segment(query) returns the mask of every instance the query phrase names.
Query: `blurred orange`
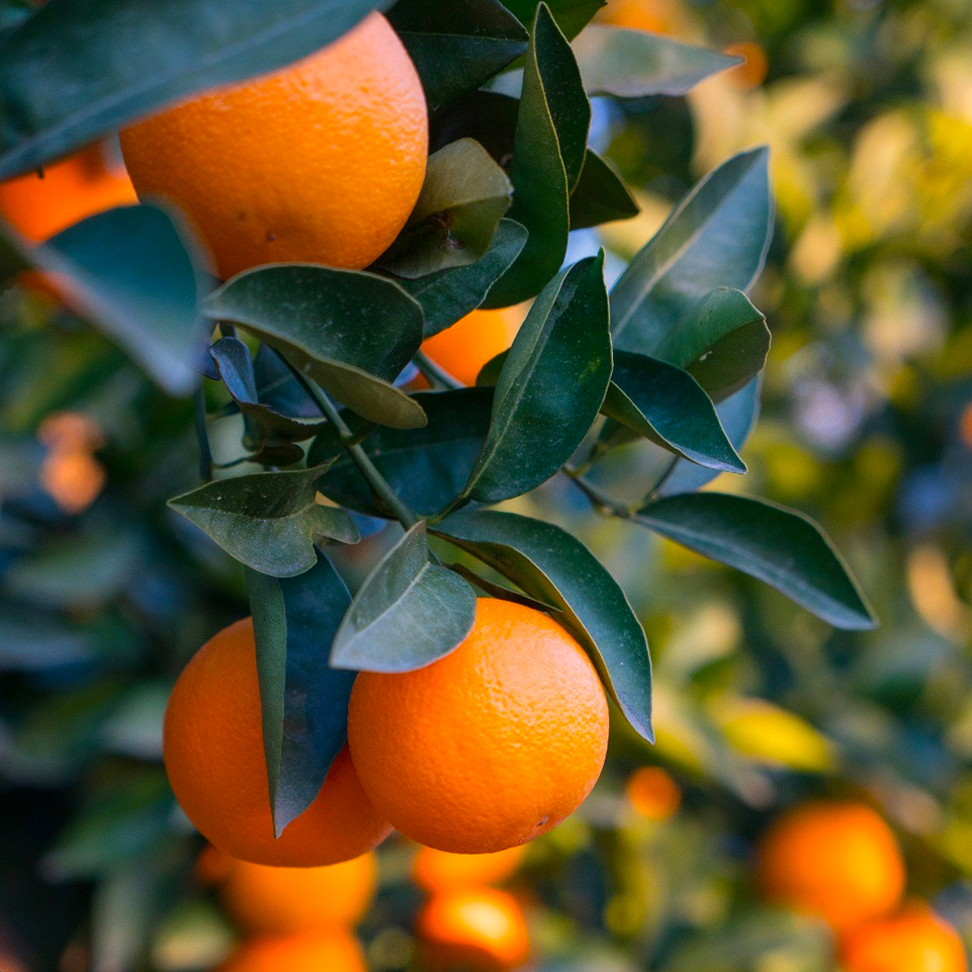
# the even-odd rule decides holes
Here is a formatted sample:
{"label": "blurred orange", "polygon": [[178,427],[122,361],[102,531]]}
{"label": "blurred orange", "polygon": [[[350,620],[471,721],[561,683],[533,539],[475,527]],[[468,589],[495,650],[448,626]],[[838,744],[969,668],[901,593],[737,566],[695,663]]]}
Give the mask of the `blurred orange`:
{"label": "blurred orange", "polygon": [[727,74],[727,78],[737,87],[747,90],[756,88],[765,80],[768,70],[768,61],[765,51],[758,43],[750,41],[737,43],[726,47],[724,53],[730,55],[736,55],[745,58],[743,63],[731,69]]}
{"label": "blurred orange", "polygon": [[457,854],[422,846],[416,854],[412,867],[413,878],[418,885],[428,892],[443,891],[501,882],[514,873],[526,854],[526,844],[496,852],[481,854]]}
{"label": "blurred orange", "polygon": [[669,773],[660,767],[643,767],[631,773],[624,790],[628,801],[637,813],[649,819],[659,821],[667,819],[674,815],[680,807],[682,794],[679,785]]}
{"label": "blurred orange", "polygon": [[972,450],[972,402],[963,410],[960,420],[960,432],[963,443]]}
{"label": "blurred orange", "polygon": [[465,385],[474,385],[481,368],[494,357],[509,348],[525,315],[525,310],[521,304],[513,307],[491,310],[475,310],[446,330],[425,341],[421,349],[438,365]]}
{"label": "blurred orange", "polygon": [[66,411],[53,413],[45,418],[38,429],[38,438],[50,448],[65,451],[73,451],[80,450],[93,451],[103,446],[105,440],[103,431],[94,419],[82,413]]}
{"label": "blurred orange", "polygon": [[679,18],[676,3],[671,0],[608,0],[608,5],[598,13],[598,21],[614,26],[666,34],[670,34],[675,32]]}
{"label": "blurred orange", "polygon": [[807,803],[785,814],[775,822],[764,836],[758,849],[757,880],[764,895],[770,900],[801,912],[817,915],[839,932],[844,932],[866,921],[886,915],[898,905],[904,891],[905,867],[894,834],[882,817],[869,807],[857,802],[820,802]]}
{"label": "blurred orange", "polygon": [[105,471],[92,453],[104,444],[104,435],[95,421],[81,413],[63,412],[54,414],[45,419],[38,431],[38,438],[49,448],[39,473],[41,485],[62,510],[70,514],[78,514],[88,507],[100,494],[106,479]]}
{"label": "blurred orange", "polygon": [[434,894],[420,911],[417,921],[417,931],[421,944],[422,956],[428,968],[444,972],[461,969],[470,972],[506,972],[523,964],[529,956],[529,940],[525,920],[519,903],[508,893],[490,888],[470,888]]}
{"label": "blurred orange", "polygon": [[846,937],[841,946],[841,960],[846,972],[967,972],[966,954],[961,940],[954,927],[936,915],[925,902],[910,902],[893,917],[870,922],[857,928]]}
{"label": "blurred orange", "polygon": [[218,972],[368,972],[361,946],[347,930],[331,929],[324,931],[314,931],[291,935],[257,938],[245,941],[219,967]]}

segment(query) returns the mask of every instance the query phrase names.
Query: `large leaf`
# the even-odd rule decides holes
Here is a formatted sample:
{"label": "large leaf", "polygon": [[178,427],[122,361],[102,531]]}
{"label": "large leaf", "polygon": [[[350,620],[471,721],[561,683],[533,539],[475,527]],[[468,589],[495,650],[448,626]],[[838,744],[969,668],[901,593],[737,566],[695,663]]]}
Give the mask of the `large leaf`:
{"label": "large leaf", "polygon": [[678,455],[701,465],[722,471],[745,473],[746,467],[733,448],[722,427],[712,401],[689,373],[673,365],[647,356],[617,351],[611,385],[602,411],[616,422]]}
{"label": "large leaf", "polygon": [[497,163],[507,169],[513,156],[520,102],[519,98],[488,90],[479,90],[472,93],[441,111],[434,113],[430,118],[430,149],[434,151],[463,138],[472,138],[484,146]]}
{"label": "large leaf", "polygon": [[275,577],[291,577],[309,570],[317,561],[314,544],[326,537],[345,543],[356,543],[359,537],[355,524],[343,510],[317,504],[315,484],[323,472],[323,466],[310,469],[251,474],[209,483],[171,500],[169,505],[202,529],[230,555],[252,569]]}
{"label": "large leaf", "polygon": [[394,282],[372,274],[305,264],[281,264],[244,272],[223,285],[207,300],[207,311],[214,319],[231,321],[248,329],[286,357],[294,365],[366,419],[398,428],[412,428],[424,425],[424,415],[413,399],[391,384],[418,349],[422,338],[422,308]]}
{"label": "large leaf", "polygon": [[640,98],[656,95],[683,95],[705,78],[741,63],[742,58],[722,54],[678,42],[667,37],[641,30],[595,25],[583,31],[572,44],[589,95],[609,95],[620,98]]}
{"label": "large leaf", "polygon": [[454,267],[467,266],[482,258],[488,250],[499,223],[512,203],[512,186],[506,174],[479,143],[472,139],[464,138],[442,148],[430,157],[423,189],[407,225],[389,251],[381,258],[380,265],[398,276],[416,278]]}
{"label": "large leaf", "polygon": [[389,13],[389,19],[401,38],[420,74],[430,109],[437,110],[447,103],[479,87],[526,51],[528,35],[517,19],[497,0],[465,0],[460,5],[451,0],[399,0]]}
{"label": "large leaf", "polygon": [[564,263],[569,231],[569,196],[583,169],[591,111],[571,48],[554,21],[546,5],[541,3],[536,12],[525,70],[510,171],[515,191],[510,217],[525,226],[530,235],[517,261],[493,288],[487,300],[488,306],[507,306],[536,295]]}
{"label": "large leaf", "polygon": [[766,582],[815,614],[840,628],[858,630],[874,628],[876,622],[844,562],[817,524],[798,512],[764,501],[740,496],[705,492],[670,496],[650,503],[637,512],[636,521],[656,532],[706,556],[736,568]]}
{"label": "large leaf", "polygon": [[486,510],[454,514],[433,530],[499,572],[532,597],[556,606],[564,613],[556,617],[588,651],[607,688],[634,729],[646,739],[653,740],[651,721],[651,665],[645,633],[620,587],[584,545],[555,525],[514,514]]}
{"label": "large leaf", "polygon": [[580,179],[570,198],[570,228],[574,230],[586,228],[617,220],[632,218],[639,213],[639,207],[621,178],[612,166],[588,148]]}
{"label": "large leaf", "polygon": [[280,580],[247,569],[246,578],[256,639],[263,735],[274,824],[277,836],[314,801],[332,762],[346,742],[347,707],[355,675],[328,666],[329,647],[352,598],[327,558],[322,555],[316,566],[298,577]]}
{"label": "large leaf", "polygon": [[719,286],[747,290],[761,271],[771,238],[773,212],[768,179],[768,149],[762,148],[737,154],[699,183],[684,199],[649,243],[636,255],[616,284],[611,294],[612,328],[615,348],[654,355],[668,331],[708,293]]}
{"label": "large leaf", "polygon": [[[431,516],[440,512],[461,493],[484,443],[489,426],[493,396],[492,389],[467,388],[453,391],[417,393],[416,398],[428,416],[428,424],[421,429],[409,430],[376,429],[363,440],[362,447],[380,473],[406,505],[420,516]],[[372,492],[342,448],[337,434],[329,428],[314,441],[309,454],[309,462],[333,461],[317,487],[332,500],[357,511],[372,515],[386,515],[376,506]],[[364,422],[347,413],[344,418],[355,433],[363,431]]]}
{"label": "large leaf", "polygon": [[612,360],[608,323],[608,305],[603,276],[603,254],[583,260],[562,272],[542,291],[517,334],[497,382],[488,437],[463,494],[481,502],[495,502],[523,494],[553,476],[578,448],[597,416],[610,380]]}
{"label": "large leaf", "polygon": [[455,572],[430,562],[425,521],[419,520],[382,559],[362,584],[335,637],[330,663],[337,668],[385,672],[404,672],[425,666],[454,650],[471,631],[475,619],[476,595],[467,582]]}
{"label": "large leaf", "polygon": [[197,91],[269,72],[314,52],[344,34],[374,8],[388,6],[385,0],[222,0],[152,0],[53,0],[0,42],[0,180],[36,168],[132,120]]}
{"label": "large leaf", "polygon": [[[606,6],[607,0],[548,0],[547,5],[561,30],[569,38],[575,37],[602,7]],[[529,24],[533,22],[540,0],[504,0],[504,5],[515,14],[522,24]]]}

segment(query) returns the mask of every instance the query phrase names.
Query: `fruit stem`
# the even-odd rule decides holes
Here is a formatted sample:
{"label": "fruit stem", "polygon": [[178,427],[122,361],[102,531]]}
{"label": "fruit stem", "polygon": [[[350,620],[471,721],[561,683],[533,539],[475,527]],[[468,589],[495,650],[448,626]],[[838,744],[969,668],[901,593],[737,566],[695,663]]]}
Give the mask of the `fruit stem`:
{"label": "fruit stem", "polygon": [[199,460],[199,468],[201,477],[206,483],[213,480],[213,458],[208,435],[205,396],[203,385],[199,384],[194,394],[194,408],[195,428],[200,451]]}
{"label": "fruit stem", "polygon": [[414,362],[424,377],[432,384],[437,384],[449,390],[457,390],[466,387],[463,383],[459,381],[442,368],[422,351],[418,351],[414,356]]}

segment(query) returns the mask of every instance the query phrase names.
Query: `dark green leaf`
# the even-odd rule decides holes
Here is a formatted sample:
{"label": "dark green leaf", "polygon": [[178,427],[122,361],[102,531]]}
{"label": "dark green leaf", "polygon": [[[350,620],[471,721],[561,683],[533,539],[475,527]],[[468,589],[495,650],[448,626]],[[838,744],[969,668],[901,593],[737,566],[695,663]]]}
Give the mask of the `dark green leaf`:
{"label": "dark green leaf", "polygon": [[408,224],[392,247],[380,260],[381,267],[405,278],[421,277],[446,269],[473,264],[484,256],[489,248],[499,223],[512,203],[512,186],[505,173],[479,143],[472,139],[465,138],[444,147],[430,157],[423,189]]}
{"label": "dark green leaf", "polygon": [[580,179],[570,198],[570,228],[574,230],[586,228],[617,220],[632,218],[639,213],[638,205],[614,167],[588,148]]}
{"label": "dark green leaf", "polygon": [[234,322],[254,333],[353,410],[370,420],[398,428],[414,428],[423,425],[426,418],[415,401],[390,383],[402,371],[420,345],[422,337],[422,308],[393,281],[368,273],[303,264],[282,264],[248,271],[228,281],[207,300],[207,311],[212,318]]}
{"label": "dark green leaf", "polygon": [[346,742],[347,707],[354,678],[352,673],[331,669],[327,660],[329,647],[352,598],[325,555],[321,556],[315,567],[296,578],[277,579],[246,569],[246,579],[256,639],[264,742],[274,823],[277,836],[314,801],[333,760]]}
{"label": "dark green leaf", "polygon": [[645,633],[620,587],[584,545],[554,525],[514,514],[495,511],[476,511],[452,515],[433,531],[498,571],[532,597],[559,607],[563,613],[558,619],[588,651],[607,688],[632,727],[648,740],[654,740],[651,725],[651,666]]}
{"label": "dark green leaf", "polygon": [[683,95],[705,78],[741,63],[742,57],[729,56],[679,42],[661,35],[640,30],[598,25],[592,25],[578,36],[573,46],[589,96],[608,95],[620,98],[640,98],[657,95]]}
{"label": "dark green leaf", "polygon": [[399,0],[389,13],[389,19],[399,34],[419,72],[430,108],[436,110],[451,101],[476,89],[525,52],[529,36],[522,26],[498,0],[465,0],[460,5],[451,0]]}
{"label": "dark green leaf", "polygon": [[446,565],[464,578],[472,585],[478,588],[491,597],[512,602],[543,612],[554,614],[562,613],[560,608],[480,576],[464,565],[455,563]]}
{"label": "dark green leaf", "polygon": [[[607,0],[548,0],[547,4],[562,32],[569,38],[575,37],[602,7],[606,6]],[[504,0],[504,5],[515,14],[522,24],[529,24],[533,22],[540,0]]]}
{"label": "dark green leaf", "polygon": [[252,569],[275,577],[291,577],[309,570],[318,561],[314,545],[324,537],[345,543],[356,543],[359,538],[356,526],[345,511],[317,504],[315,483],[321,477],[324,466],[311,469],[251,474],[209,483],[171,500],[169,505],[203,530],[230,555]]}
{"label": "dark green leaf", "polygon": [[430,562],[425,520],[419,520],[382,559],[366,579],[354,599],[335,637],[330,664],[345,669],[387,672],[403,672],[426,666],[455,649],[471,631],[475,619],[476,595],[470,586],[457,573]]}
{"label": "dark green leaf", "polygon": [[840,628],[855,630],[872,629],[877,623],[844,562],[817,524],[802,514],[762,500],[732,495],[706,492],[671,496],[652,502],[640,510],[635,518],[642,525],[703,555],[736,568],[766,582],[815,614]]}
{"label": "dark green leaf", "polygon": [[615,348],[654,355],[670,329],[712,290],[721,286],[747,290],[761,271],[771,238],[773,211],[768,178],[768,149],[760,148],[736,155],[700,182],[683,200],[655,236],[631,262],[614,287],[611,296],[612,326]]}
{"label": "dark green leaf", "polygon": [[77,0],[70,2],[54,0],[0,41],[0,103],[4,109],[0,137],[0,180],[36,168],[132,120],[200,90],[269,72],[310,54],[344,34],[373,9],[389,4],[372,0],[203,0],[187,4],[182,0]]}
{"label": "dark green leaf", "polygon": [[497,163],[507,170],[513,155],[520,99],[492,91],[475,91],[446,109],[432,114],[430,118],[430,147],[433,152],[463,138],[472,138],[484,146]]}
{"label": "dark green leaf", "polygon": [[496,502],[528,492],[554,475],[576,450],[596,418],[610,380],[612,361],[608,322],[608,305],[603,276],[603,252],[598,257],[585,259],[560,273],[541,293],[517,334],[498,379],[488,437],[463,494],[481,502]]}

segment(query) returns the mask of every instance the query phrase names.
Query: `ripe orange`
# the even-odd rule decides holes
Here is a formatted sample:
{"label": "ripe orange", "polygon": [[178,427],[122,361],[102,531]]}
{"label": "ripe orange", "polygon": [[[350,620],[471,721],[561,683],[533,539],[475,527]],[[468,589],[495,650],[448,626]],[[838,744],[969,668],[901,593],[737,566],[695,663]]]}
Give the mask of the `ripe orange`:
{"label": "ripe orange", "polygon": [[372,13],[348,34],[314,54],[277,72],[195,97],[122,131],[121,142],[126,162],[140,197],[160,196],[172,200],[186,212],[214,256],[220,275],[225,278],[260,264],[294,261],[360,269],[373,262],[394,240],[411,213],[423,184],[428,148],[427,109],[419,77],[396,33],[380,14]]}
{"label": "ripe orange", "polygon": [[661,821],[669,818],[677,812],[681,804],[682,793],[678,784],[668,772],[660,767],[641,767],[633,772],[626,783],[625,794],[631,806],[638,814],[651,820]]}
{"label": "ripe orange", "polygon": [[668,34],[674,33],[681,19],[675,0],[608,0],[607,6],[598,13],[598,21],[618,27]]}
{"label": "ripe orange", "polygon": [[451,327],[428,339],[422,344],[422,350],[436,363],[452,376],[466,385],[474,385],[481,368],[494,357],[509,348],[524,317],[523,309],[519,306],[490,310],[476,310],[467,315]]}
{"label": "ripe orange", "polygon": [[31,242],[41,242],[83,219],[113,207],[138,203],[135,191],[121,163],[112,164],[108,148],[102,144],[94,144],[61,161],[46,167],[41,174],[31,172],[0,184],[0,216]]}
{"label": "ripe orange", "polygon": [[244,941],[218,968],[217,972],[368,972],[362,948],[348,931],[341,929],[330,929],[283,936],[260,937]]}
{"label": "ripe orange", "polygon": [[360,673],[353,687],[349,715],[349,746],[363,786],[380,812],[407,836],[436,849],[462,853],[492,852],[526,842],[552,828],[577,808],[591,790],[604,764],[608,732],[608,710],[605,693],[592,664],[574,638],[546,614],[506,601],[480,598],[472,632],[454,652],[421,669],[400,674]]}
{"label": "ripe orange", "polygon": [[513,874],[524,858],[526,849],[523,845],[519,845],[492,853],[478,854],[457,854],[422,846],[415,857],[412,867],[413,878],[418,885],[428,892],[444,891],[502,882]]}
{"label": "ripe orange", "polygon": [[757,878],[763,892],[768,899],[806,913],[818,915],[840,933],[892,911],[900,901],[905,886],[905,868],[897,842],[889,826],[874,810],[857,802],[811,802],[798,807],[777,820],[764,837],[759,848]]}
{"label": "ripe orange", "polygon": [[469,888],[435,894],[422,908],[417,919],[417,933],[422,945],[422,955],[426,967],[437,970],[461,969],[476,972],[505,972],[525,963],[529,953],[528,933],[522,910],[515,898],[505,892],[490,888]]}
{"label": "ripe orange", "polygon": [[923,902],[911,902],[893,917],[870,922],[852,931],[843,942],[840,950],[843,967],[849,972],[967,972],[966,952],[959,936],[951,925],[934,914],[930,907]]}
{"label": "ripe orange", "polygon": [[376,855],[370,853],[330,866],[305,868],[271,867],[237,860],[213,848],[209,848],[224,858],[220,866],[207,854],[206,870],[221,876],[220,895],[229,913],[249,933],[280,934],[333,927],[351,927],[361,920],[373,899],[377,877]]}
{"label": "ripe orange", "polygon": [[187,816],[210,842],[236,858],[260,864],[296,867],[318,866],[348,860],[376,847],[391,830],[364,794],[346,748],[334,760],[316,801],[287,827],[279,840],[274,839],[262,736],[261,713],[252,618],[245,618],[220,631],[195,654],[178,679],[169,700],[164,723],[164,762],[173,790]]}

